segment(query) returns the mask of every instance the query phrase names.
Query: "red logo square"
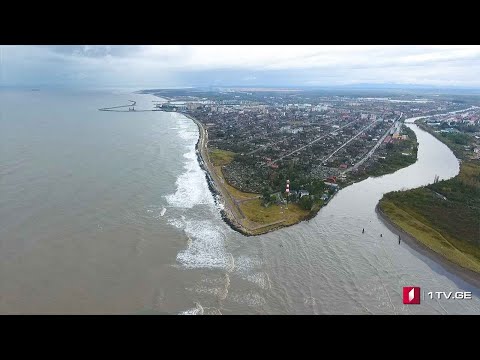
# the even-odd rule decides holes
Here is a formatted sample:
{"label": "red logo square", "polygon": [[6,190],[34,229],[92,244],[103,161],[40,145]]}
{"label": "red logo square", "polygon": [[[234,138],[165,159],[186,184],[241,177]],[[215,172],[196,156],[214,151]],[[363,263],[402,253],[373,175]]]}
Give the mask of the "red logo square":
{"label": "red logo square", "polygon": [[420,304],[420,287],[403,287],[403,304]]}

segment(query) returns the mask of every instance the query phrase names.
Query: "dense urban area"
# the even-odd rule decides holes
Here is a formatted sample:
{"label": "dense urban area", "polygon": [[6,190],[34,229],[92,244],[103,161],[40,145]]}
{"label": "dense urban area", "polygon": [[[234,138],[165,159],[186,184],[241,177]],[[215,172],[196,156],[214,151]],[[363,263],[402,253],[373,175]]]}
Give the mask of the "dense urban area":
{"label": "dense urban area", "polygon": [[[360,94],[336,95],[314,90],[225,88],[212,90],[186,89],[147,90],[160,98],[155,107],[164,111],[177,111],[194,118],[205,131],[207,152],[205,161],[212,166],[210,170],[227,192],[239,225],[247,233],[256,235],[309,218],[331,199],[339,189],[369,176],[381,176],[416,162],[417,148],[415,133],[402,123],[406,118],[426,116],[467,109],[471,104],[468,97],[396,94],[389,96],[364,93]],[[450,137],[471,159],[479,157],[479,113],[477,109],[446,117],[432,117],[422,126],[430,126],[442,136]]]}

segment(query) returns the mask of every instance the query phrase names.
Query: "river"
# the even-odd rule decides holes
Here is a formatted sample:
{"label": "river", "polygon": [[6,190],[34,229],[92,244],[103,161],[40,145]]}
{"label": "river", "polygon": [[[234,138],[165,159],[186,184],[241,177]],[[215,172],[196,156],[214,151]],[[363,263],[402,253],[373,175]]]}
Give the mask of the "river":
{"label": "river", "polygon": [[[234,231],[221,219],[219,206],[210,192],[194,151],[199,132],[194,122],[179,114],[159,112],[100,112],[99,108],[129,104],[128,100],[135,100],[139,109],[151,109],[155,97],[124,92],[11,92],[2,90],[0,121],[0,313],[153,314],[480,314],[480,292],[398,240],[377,217],[375,206],[385,192],[416,187],[433,182],[435,175],[447,180],[459,172],[458,161],[446,146],[413,124],[408,124],[418,136],[418,162],[393,174],[367,179],[343,189],[312,220],[260,236],[246,237]],[[402,305],[402,286],[420,286],[423,291],[473,291],[473,300],[423,300],[421,305]]]}
{"label": "river", "polygon": [[[419,145],[417,162],[408,167],[378,178],[370,178],[341,190],[328,205],[308,224],[283,230],[282,239],[283,247],[277,249],[269,245],[275,241],[275,234],[265,235],[263,242],[263,256],[273,286],[265,311],[274,313],[323,314],[439,314],[480,313],[479,291],[454,275],[447,272],[441,266],[411,249],[405,244],[398,245],[397,236],[387,229],[375,212],[375,207],[385,192],[415,188],[433,182],[436,174],[441,179],[447,179],[459,174],[459,164],[452,152],[443,144],[411,122],[415,119],[410,119],[408,126],[416,133]],[[443,300],[439,301],[424,299],[421,305],[402,305],[402,286],[420,286],[423,291],[473,291],[474,300]]]}

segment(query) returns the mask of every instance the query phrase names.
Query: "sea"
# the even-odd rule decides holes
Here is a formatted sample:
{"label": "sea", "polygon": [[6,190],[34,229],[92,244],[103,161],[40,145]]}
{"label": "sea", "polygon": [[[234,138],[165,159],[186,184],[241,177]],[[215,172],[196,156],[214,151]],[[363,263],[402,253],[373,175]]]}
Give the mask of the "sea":
{"label": "sea", "polygon": [[[454,177],[459,171],[458,161],[446,146],[412,124],[420,144],[416,163],[393,174],[368,179],[341,190],[312,220],[260,236],[246,237],[231,229],[221,218],[222,204],[209,190],[204,172],[198,164],[195,146],[199,136],[197,125],[180,113],[148,111],[99,111],[100,108],[128,105],[135,100],[137,110],[152,110],[159,98],[126,90],[39,90],[1,89],[0,95],[0,314],[153,314],[204,315],[255,314],[480,314],[480,291],[404,244],[399,245],[396,236],[388,230],[375,213],[375,205],[385,192],[416,187],[433,182],[436,174],[442,179]],[[420,305],[402,304],[402,286],[419,286],[424,291],[472,291],[472,300],[431,300],[425,297]]]}

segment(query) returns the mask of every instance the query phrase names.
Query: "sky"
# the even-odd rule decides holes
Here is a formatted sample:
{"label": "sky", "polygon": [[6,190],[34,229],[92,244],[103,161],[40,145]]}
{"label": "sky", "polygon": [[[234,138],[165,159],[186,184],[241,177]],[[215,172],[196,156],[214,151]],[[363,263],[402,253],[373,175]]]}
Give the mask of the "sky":
{"label": "sky", "polygon": [[480,45],[435,46],[413,45],[376,46],[370,45],[227,45],[156,45],[152,46],[136,45],[110,45],[14,46],[0,46],[0,86],[29,86],[98,87],[158,88],[200,86],[262,86],[281,87],[310,86],[321,87],[363,84],[388,84],[480,88]]}

